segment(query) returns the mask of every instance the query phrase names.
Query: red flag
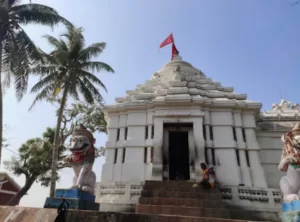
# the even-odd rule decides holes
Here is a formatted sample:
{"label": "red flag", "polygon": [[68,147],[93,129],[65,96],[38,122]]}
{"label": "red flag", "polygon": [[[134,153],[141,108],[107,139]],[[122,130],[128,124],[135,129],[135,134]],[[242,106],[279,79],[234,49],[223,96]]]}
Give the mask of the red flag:
{"label": "red flag", "polygon": [[174,43],[172,43],[172,61],[175,55],[179,55],[177,54],[179,53]]}
{"label": "red flag", "polygon": [[161,43],[159,48],[161,48],[171,43],[174,43],[174,39],[172,34],[171,34]]}
{"label": "red flag", "polygon": [[161,48],[167,45],[172,43],[172,55],[171,60],[173,60],[174,56],[179,54],[179,53],[175,45],[174,40],[172,33],[161,43],[159,48]]}

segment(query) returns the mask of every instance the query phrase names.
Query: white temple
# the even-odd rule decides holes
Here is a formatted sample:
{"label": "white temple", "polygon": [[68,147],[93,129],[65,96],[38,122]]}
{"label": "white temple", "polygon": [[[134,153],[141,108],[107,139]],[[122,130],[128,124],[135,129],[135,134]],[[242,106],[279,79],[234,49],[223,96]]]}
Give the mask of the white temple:
{"label": "white temple", "polygon": [[298,104],[290,107],[290,103],[283,100],[279,105],[274,104],[272,110],[261,113],[262,103],[247,100],[247,95],[235,93],[233,87],[226,87],[217,82],[213,81],[200,71],[187,62],[182,60],[180,56],[176,56],[173,60],[152,75],[151,79],[140,85],[134,90],[128,90],[125,97],[118,97],[115,104],[106,106],[105,110],[108,123],[108,140],[106,144],[105,163],[102,169],[101,182],[97,184],[97,200],[100,204],[100,211],[129,211],[133,209],[139,198],[143,183],[147,180],[182,180],[199,181],[201,177],[200,163],[204,162],[214,166],[218,182],[222,188],[223,199],[230,204],[241,206],[245,208],[272,211],[277,212],[280,208],[280,202],[279,181],[283,174],[277,168],[280,159],[282,147],[281,135],[291,129],[300,116]]}

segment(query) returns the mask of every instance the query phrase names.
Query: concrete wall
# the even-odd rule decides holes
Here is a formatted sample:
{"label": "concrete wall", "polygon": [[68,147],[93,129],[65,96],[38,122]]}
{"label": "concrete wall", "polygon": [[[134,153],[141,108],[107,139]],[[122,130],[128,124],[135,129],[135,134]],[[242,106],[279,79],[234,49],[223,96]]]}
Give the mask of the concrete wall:
{"label": "concrete wall", "polygon": [[[68,222],[80,221],[81,222],[99,222],[97,221],[106,222],[139,222],[146,221],[150,222],[167,221],[180,221],[175,218],[168,219],[164,216],[154,215],[141,215],[133,213],[115,213],[107,212],[89,211],[69,210],[65,221]],[[53,222],[57,217],[57,209],[32,208],[16,207],[8,207],[0,206],[0,221],[3,222]]]}
{"label": "concrete wall", "polygon": [[[223,185],[228,185],[237,186],[241,184],[248,186],[266,188],[267,184],[262,166],[261,166],[259,157],[260,147],[256,138],[256,122],[254,117],[254,113],[248,112],[234,111],[226,109],[209,111],[209,110],[205,111],[205,120],[204,122],[206,130],[206,146],[208,149],[208,163],[215,165],[218,182]],[[210,148],[214,149],[215,162],[213,159],[213,155]],[[210,135],[211,131],[213,134],[213,139]],[[211,126],[213,130],[209,130]],[[228,176],[228,172],[230,172],[230,176]]]}
{"label": "concrete wall", "polygon": [[260,158],[266,177],[268,185],[268,187],[273,188],[278,188],[279,186],[279,182],[281,177],[285,175],[286,174],[278,170],[278,166],[281,157],[283,144],[281,140],[281,136],[282,136],[284,132],[271,132],[273,131],[268,132],[258,131],[257,135],[257,139],[259,143],[261,148],[260,153]]}
{"label": "concrete wall", "polygon": [[113,115],[109,115],[108,128],[109,132],[108,135],[108,140],[106,143],[106,148],[105,163],[102,169],[101,181],[106,182],[117,181],[134,182],[138,182],[151,179],[152,171],[152,165],[151,150],[153,146],[152,137],[152,132],[153,126],[151,111],[147,112],[130,112],[125,114]]}
{"label": "concrete wall", "polygon": [[134,182],[138,183],[147,180],[163,180],[163,154],[167,155],[168,149],[163,147],[169,143],[164,143],[164,133],[163,129],[164,123],[193,123],[193,128],[190,140],[193,144],[190,146],[194,154],[193,160],[189,162],[195,162],[195,170],[193,178],[198,182],[201,178],[200,162],[206,161],[209,165],[214,165],[219,183],[223,185],[231,185],[236,186],[242,184],[248,186],[261,187],[266,188],[267,184],[260,161],[260,146],[256,138],[256,124],[253,112],[248,112],[234,111],[230,109],[204,109],[196,108],[189,105],[175,109],[169,108],[159,108],[143,111],[130,111],[126,113],[113,114],[109,114],[108,129],[109,129],[108,138],[106,145],[106,160],[103,166],[101,182]]}
{"label": "concrete wall", "polygon": [[137,190],[145,180],[156,180],[161,181],[168,178],[168,166],[164,166],[163,156],[168,156],[168,130],[164,128],[164,124],[175,123],[190,123],[194,126],[189,131],[190,175],[191,181],[201,181],[201,175],[200,163],[205,162],[214,166],[218,183],[223,186],[237,186],[241,185],[258,188],[268,188],[260,157],[260,146],[256,137],[256,122],[253,112],[240,111],[227,108],[213,108],[194,106],[190,103],[184,106],[170,107],[158,107],[146,110],[129,111],[125,113],[118,113],[108,114],[108,139],[106,146],[105,164],[102,169],[101,183],[97,186],[97,202],[101,203],[100,210],[128,211],[137,203],[140,194]]}
{"label": "concrete wall", "polygon": [[[76,221],[85,222],[99,222],[97,221],[106,222],[145,222],[143,221],[152,222],[167,221],[178,222],[183,221],[188,222],[192,222],[212,221],[216,222],[223,221],[232,222],[238,220],[230,219],[208,218],[203,220],[203,218],[199,217],[187,217],[167,215],[151,215],[147,214],[125,213],[107,212],[89,211],[69,210],[66,216],[65,221],[70,222]],[[57,217],[57,209],[32,208],[16,207],[10,207],[0,206],[0,221],[7,222],[53,222]],[[247,211],[240,211],[236,210],[231,213],[232,217],[243,218],[254,218],[251,220],[258,220],[256,218],[260,218],[265,221],[278,221],[279,216],[277,212]]]}

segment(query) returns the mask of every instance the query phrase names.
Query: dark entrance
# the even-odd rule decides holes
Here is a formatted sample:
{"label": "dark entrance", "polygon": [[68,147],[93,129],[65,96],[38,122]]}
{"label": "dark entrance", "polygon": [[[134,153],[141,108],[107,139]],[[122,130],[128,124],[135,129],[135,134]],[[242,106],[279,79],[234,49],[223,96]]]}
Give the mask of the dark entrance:
{"label": "dark entrance", "polygon": [[189,151],[188,136],[188,132],[180,131],[169,131],[169,180],[188,180],[190,179],[189,160]]}

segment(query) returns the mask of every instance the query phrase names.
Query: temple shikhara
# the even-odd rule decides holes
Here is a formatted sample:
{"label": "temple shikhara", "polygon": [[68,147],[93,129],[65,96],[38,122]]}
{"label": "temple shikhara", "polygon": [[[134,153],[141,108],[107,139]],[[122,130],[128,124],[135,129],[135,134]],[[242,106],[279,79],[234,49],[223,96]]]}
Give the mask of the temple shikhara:
{"label": "temple shikhara", "polygon": [[281,136],[292,128],[299,119],[299,104],[292,105],[287,101],[283,100],[278,104],[274,104],[269,111],[261,111],[262,104],[247,99],[247,95],[235,92],[233,87],[224,86],[220,83],[212,80],[205,74],[188,62],[183,60],[176,52],[172,60],[155,73],[143,84],[138,84],[135,90],[127,90],[125,97],[117,97],[114,104],[105,106],[105,110],[108,123],[108,140],[106,144],[105,162],[102,169],[101,182],[97,184],[96,201],[100,203],[100,211],[134,211],[135,207],[140,204],[139,199],[143,193],[143,185],[148,183],[179,181],[200,182],[202,174],[200,164],[205,163],[214,168],[217,180],[217,184],[221,191],[222,200],[228,204],[247,210],[255,211],[261,218],[267,218],[273,221],[280,210],[280,202],[282,198],[279,189],[279,180],[285,174],[277,170],[282,151],[282,146]]}

